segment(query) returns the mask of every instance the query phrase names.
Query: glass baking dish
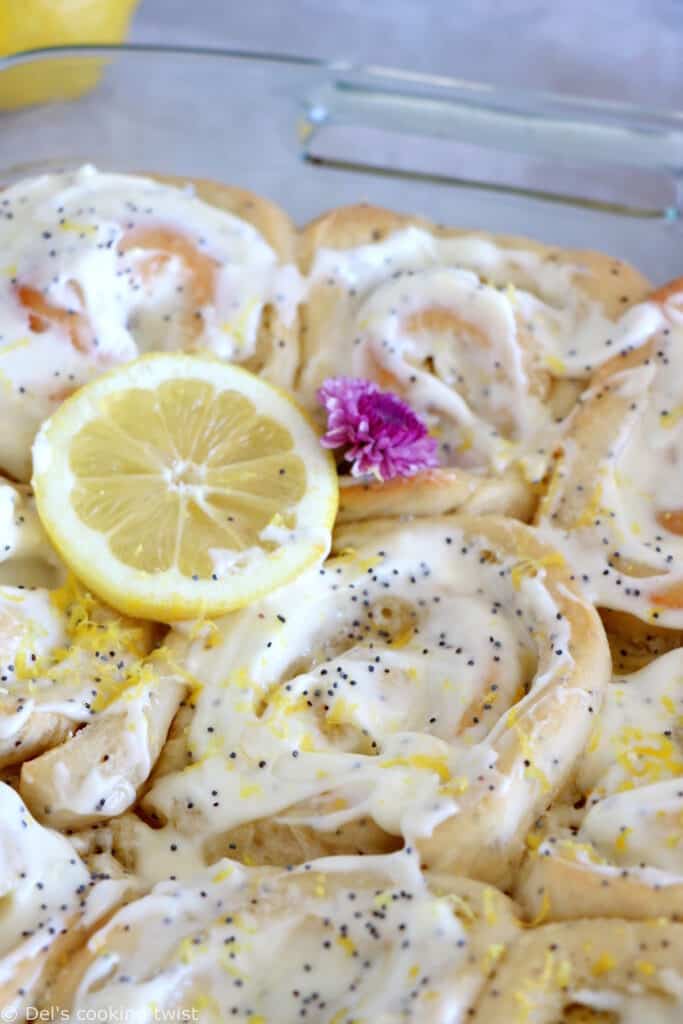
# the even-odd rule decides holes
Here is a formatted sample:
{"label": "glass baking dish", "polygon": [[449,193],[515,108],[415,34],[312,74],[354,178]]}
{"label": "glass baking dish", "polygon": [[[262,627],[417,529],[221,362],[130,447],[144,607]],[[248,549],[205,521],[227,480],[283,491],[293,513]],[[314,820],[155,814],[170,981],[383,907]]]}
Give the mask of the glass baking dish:
{"label": "glass baking dish", "polygon": [[507,90],[443,77],[243,51],[131,45],[65,48],[31,52],[0,60],[0,100],[18,73],[68,82],[85,72],[98,83],[81,95],[22,109],[0,111],[0,180],[4,183],[41,171],[88,162],[106,169],[158,172],[217,179],[248,187],[281,203],[299,224],[332,206],[363,200],[429,216],[440,223],[525,235],[566,246],[594,247],[631,261],[658,283],[683,273],[682,233],[683,112],[653,112],[626,105]]}

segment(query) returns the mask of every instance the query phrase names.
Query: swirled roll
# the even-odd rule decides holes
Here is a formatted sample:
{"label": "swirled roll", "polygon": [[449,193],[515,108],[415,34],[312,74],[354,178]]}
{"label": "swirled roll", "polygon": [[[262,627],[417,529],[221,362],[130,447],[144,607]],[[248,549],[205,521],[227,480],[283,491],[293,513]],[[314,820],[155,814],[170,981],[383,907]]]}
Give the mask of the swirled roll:
{"label": "swirled roll", "polygon": [[0,379],[2,394],[0,429],[0,467],[22,480],[30,476],[30,445],[39,426],[68,394],[105,369],[154,349],[209,350],[222,359],[235,360],[282,385],[291,386],[298,356],[296,308],[300,293],[299,275],[294,266],[294,231],[286,215],[264,199],[239,189],[203,181],[159,180],[82,169],[25,180],[5,190],[0,197]]}
{"label": "swirled roll", "polygon": [[0,630],[0,768],[18,767],[21,793],[34,816],[55,828],[75,828],[119,814],[134,802],[140,788],[152,770],[185,689],[182,667],[170,662],[162,651],[154,651],[159,632],[152,624],[124,617],[97,600],[67,575],[41,529],[29,490],[0,482]]}
{"label": "swirled roll", "polygon": [[57,964],[84,940],[90,928],[130,891],[126,880],[111,881],[91,875],[67,838],[38,824],[12,788],[0,782],[0,1007],[7,1020],[32,1019],[23,1012],[32,1012],[47,980]]}
{"label": "swirled roll", "polygon": [[300,241],[300,261],[308,281],[307,298],[302,310],[302,359],[297,388],[305,404],[314,409],[316,391],[326,378],[340,376],[366,378],[402,396],[422,417],[438,441],[441,467],[384,483],[342,476],[341,519],[360,519],[403,512],[430,514],[452,511],[500,512],[528,518],[536,499],[534,486],[543,476],[558,437],[557,423],[570,411],[585,378],[617,348],[641,342],[649,330],[653,311],[643,306],[622,313],[647,293],[647,281],[629,266],[596,253],[555,249],[527,240],[441,229],[424,221],[368,206],[335,209],[307,226]]}
{"label": "swirled roll", "polygon": [[651,624],[678,629],[683,628],[683,476],[681,471],[683,446],[683,281],[676,281],[652,295],[648,306],[658,317],[646,345],[617,356],[599,371],[574,417],[540,510],[539,523],[566,554],[591,599],[598,605],[633,615]]}
{"label": "swirled roll", "polygon": [[149,894],[120,910],[58,974],[48,996],[50,1005],[88,1020],[105,1011],[144,1014],[153,1003],[156,1014],[185,1011],[201,1022],[237,1020],[291,1024],[307,1019],[332,1022],[369,1021],[446,1024],[466,1017],[493,966],[517,931],[512,903],[494,888],[454,879],[446,891],[426,883],[412,857],[401,854],[378,858],[345,857],[309,862],[293,871],[249,868],[225,859],[188,881],[159,883]]}
{"label": "swirled roll", "polygon": [[142,804],[146,815],[167,827],[153,830],[155,849],[167,851],[148,859],[164,871],[187,856],[201,864],[225,854],[250,862],[288,864],[330,853],[378,853],[416,842],[426,865],[504,883],[521,854],[527,829],[569,775],[589,733],[608,673],[608,649],[598,617],[573,588],[556,552],[540,543],[530,527],[492,518],[479,521],[453,518],[377,522],[343,529],[336,538],[337,555],[290,586],[213,625],[196,641],[177,632],[169,645],[195,682]]}
{"label": "swirled roll", "polygon": [[612,916],[634,918],[665,914],[683,920],[683,744],[680,731],[683,712],[683,648],[677,648],[630,675],[615,676],[608,686],[604,704],[579,765],[572,795],[573,806],[560,803],[529,837],[532,850],[517,881],[516,892],[530,916],[559,919],[587,916]]}

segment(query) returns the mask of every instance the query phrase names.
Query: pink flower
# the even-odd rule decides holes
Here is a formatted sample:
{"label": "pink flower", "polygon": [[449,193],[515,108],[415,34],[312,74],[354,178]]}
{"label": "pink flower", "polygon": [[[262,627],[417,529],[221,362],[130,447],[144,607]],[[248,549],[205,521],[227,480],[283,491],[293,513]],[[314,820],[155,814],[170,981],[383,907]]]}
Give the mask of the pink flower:
{"label": "pink flower", "polygon": [[340,377],[326,380],[316,395],[328,414],[327,431],[321,441],[326,448],[345,449],[344,458],[352,464],[351,471],[354,476],[371,474],[382,480],[413,476],[421,470],[438,466],[437,442],[429,436],[426,426],[410,407],[392,392],[381,392],[376,385],[368,380]]}

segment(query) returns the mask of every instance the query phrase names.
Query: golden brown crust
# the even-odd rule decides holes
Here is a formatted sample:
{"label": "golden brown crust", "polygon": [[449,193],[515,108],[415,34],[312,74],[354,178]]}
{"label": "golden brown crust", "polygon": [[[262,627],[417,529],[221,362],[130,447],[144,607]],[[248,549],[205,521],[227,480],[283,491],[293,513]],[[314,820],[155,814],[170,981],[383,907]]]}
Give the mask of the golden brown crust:
{"label": "golden brown crust", "polygon": [[[387,833],[370,818],[364,817],[328,832],[322,832],[309,826],[288,824],[285,820],[262,819],[239,826],[225,835],[211,838],[203,846],[202,853],[207,864],[213,863],[222,857],[228,856],[250,865],[289,864],[295,865],[321,857],[389,854],[401,848],[403,840]],[[291,810],[296,815],[296,804]]]}
{"label": "golden brown crust", "polygon": [[440,237],[474,237],[488,240],[505,249],[532,252],[541,256],[544,263],[576,266],[580,272],[573,280],[588,296],[600,300],[607,316],[617,316],[630,306],[645,299],[652,290],[652,284],[644,275],[629,263],[595,250],[567,249],[546,244],[524,236],[505,235],[484,231],[442,226],[421,217],[402,214],[388,209],[367,204],[357,204],[334,209],[319,216],[304,227],[299,236],[298,257],[303,272],[309,271],[316,252],[320,247],[344,250],[382,240],[397,231],[410,226],[420,227]]}
{"label": "golden brown crust", "polygon": [[646,623],[627,613],[608,609],[600,609],[600,615],[607,634],[612,657],[613,671],[617,674],[627,674],[637,671],[664,654],[679,647],[683,647],[683,631],[663,628],[651,622]]}
{"label": "golden brown crust", "polygon": [[448,514],[454,512],[483,515],[498,513],[502,510],[511,517],[526,521],[532,517],[537,499],[536,492],[516,469],[510,469],[498,477],[486,477],[453,467],[441,467],[421,472],[410,478],[396,478],[385,483],[359,481],[351,477],[341,479],[338,523],[360,522],[379,517],[409,514],[423,516]]}
{"label": "golden brown crust", "polygon": [[667,302],[671,298],[683,294],[683,277],[679,277],[670,281],[651,292],[649,299],[654,302],[663,303]]}
{"label": "golden brown crust", "polygon": [[[635,400],[628,371],[657,365],[656,355],[662,356],[664,367],[670,361],[664,349],[677,341],[669,328],[663,328],[644,343],[612,358],[594,374],[588,391],[577,408],[549,479],[547,490],[537,508],[535,522],[565,531],[569,537],[588,529],[586,547],[596,547],[595,536],[601,526],[601,543],[613,553],[606,564],[623,588],[617,595],[596,597],[596,604],[615,610],[626,608],[651,624],[660,621],[674,629],[680,629],[683,613],[683,585],[678,577],[678,564],[670,557],[671,568],[657,566],[656,559],[649,560],[647,549],[660,551],[659,542],[667,539],[658,536],[656,544],[643,545],[638,559],[619,555],[622,533],[615,525],[621,513],[612,496],[619,493],[618,458],[645,413]],[[677,279],[647,296],[654,303],[662,304],[683,289],[683,279]],[[679,510],[653,514],[665,532],[678,533]],[[638,601],[632,600],[630,606],[624,605],[623,594],[631,594],[632,589],[637,590]],[[604,567],[598,558],[597,572]],[[652,442],[652,449],[656,452],[658,443]],[[660,365],[655,372],[663,373]]]}
{"label": "golden brown crust", "polygon": [[248,190],[207,179],[153,174],[153,179],[178,188],[191,184],[199,199],[249,223],[257,230],[276,253],[283,263],[292,262],[295,254],[296,236],[294,225],[286,212],[273,202]]}
{"label": "golden brown crust", "polygon": [[570,1005],[599,1003],[599,994],[604,993],[607,1007],[617,1008],[617,1021],[630,1000],[641,999],[647,1003],[641,1007],[645,1014],[648,999],[652,1001],[653,1020],[657,1017],[657,1003],[668,1015],[665,1019],[674,1020],[677,1007],[681,1009],[681,993],[675,987],[676,977],[667,985],[667,969],[676,975],[683,965],[683,926],[671,924],[660,919],[637,923],[611,919],[596,919],[544,926],[522,934],[513,944],[488,983],[470,1019],[476,1024],[552,1024],[569,1019],[563,1015]]}
{"label": "golden brown crust", "polygon": [[547,856],[534,852],[530,853],[522,866],[515,883],[514,894],[529,921],[546,922],[596,917],[613,917],[636,920],[654,916],[662,916],[683,922],[683,883],[667,884],[653,879],[649,881],[642,873],[612,866],[581,862],[564,855],[561,848]]}
{"label": "golden brown crust", "polygon": [[430,231],[434,226],[426,219],[405,215],[388,209],[361,203],[333,209],[322,214],[310,222],[301,230],[298,240],[298,260],[303,273],[309,272],[318,250],[322,248],[348,249],[381,241],[393,233],[411,225],[420,226]]}

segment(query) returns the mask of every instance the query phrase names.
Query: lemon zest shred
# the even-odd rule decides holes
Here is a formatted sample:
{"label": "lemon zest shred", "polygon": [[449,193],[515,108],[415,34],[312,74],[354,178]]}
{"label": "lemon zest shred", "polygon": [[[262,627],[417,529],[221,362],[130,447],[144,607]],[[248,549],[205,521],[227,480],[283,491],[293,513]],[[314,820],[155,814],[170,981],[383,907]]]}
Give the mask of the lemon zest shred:
{"label": "lemon zest shred", "polygon": [[607,973],[615,967],[617,963],[616,958],[611,954],[607,952],[604,952],[595,960],[591,966],[591,972],[594,977],[599,977]]}
{"label": "lemon zest shred", "polygon": [[573,528],[578,528],[593,525],[594,521],[600,514],[602,510],[602,505],[603,487],[601,483],[597,483],[583,510],[573,523]]}
{"label": "lemon zest shred", "polygon": [[464,429],[462,432],[462,439],[458,447],[458,453],[465,453],[473,447],[474,437],[472,430]]}
{"label": "lemon zest shred", "polygon": [[541,571],[547,567],[556,567],[563,568],[566,564],[564,557],[558,552],[550,552],[549,554],[537,559],[527,559],[521,560],[515,564],[510,573],[511,579],[515,590],[520,590],[523,578],[538,576]]}
{"label": "lemon zest shred", "polygon": [[185,937],[180,943],[178,949],[178,954],[182,963],[187,964],[191,963],[204,948],[206,948],[206,944],[201,944],[193,943],[189,937]]}
{"label": "lemon zest shred", "polygon": [[326,879],[324,874],[318,874],[315,879],[314,892],[316,897],[320,898],[324,898],[326,894]]}
{"label": "lemon zest shred", "polygon": [[355,713],[358,709],[358,704],[353,704],[343,697],[338,697],[329,711],[326,716],[327,723],[331,725],[337,725],[346,724],[353,719]]}
{"label": "lemon zest shred", "polygon": [[545,366],[553,373],[559,376],[561,375],[565,375],[567,371],[566,363],[559,357],[553,354],[549,354],[544,358]]}
{"label": "lemon zest shred", "polygon": [[414,767],[420,770],[435,772],[444,783],[450,779],[450,771],[446,762],[445,758],[440,758],[432,755],[422,754],[415,754],[413,755],[393,758],[381,762],[381,767],[386,768],[398,766],[402,766]]}
{"label": "lemon zest shred", "polygon": [[[658,733],[648,733],[634,726],[625,726],[615,739],[615,751],[616,759],[629,777],[642,781],[655,782],[665,778],[672,778],[683,774],[683,761],[678,754],[677,748],[670,738]],[[621,788],[631,788],[628,784]]]}
{"label": "lemon zest shred", "polygon": [[538,911],[534,917],[528,922],[522,922],[522,926],[525,928],[533,928],[547,920],[549,916],[551,908],[551,902],[547,890],[544,890],[542,901]]}
{"label": "lemon zest shred", "polygon": [[675,702],[672,697],[668,695],[665,695],[660,698],[660,702],[667,712],[668,712],[672,715],[676,713],[676,706]]}
{"label": "lemon zest shred", "polygon": [[487,923],[492,925],[496,923],[497,919],[497,913],[495,907],[495,895],[494,890],[490,888],[485,888],[483,895],[483,904],[484,916]]}
{"label": "lemon zest shred", "polygon": [[476,921],[477,916],[475,912],[468,902],[464,898],[449,892],[444,892],[444,897],[452,906],[456,915],[461,918],[471,923]]}
{"label": "lemon zest shred", "polygon": [[586,748],[587,752],[592,753],[598,748],[602,733],[602,725],[600,720],[596,720],[595,724],[591,732],[588,743]]}
{"label": "lemon zest shred", "polygon": [[442,787],[442,792],[455,795],[464,793],[470,786],[470,780],[465,776],[452,776],[446,784]]}
{"label": "lemon zest shred", "polygon": [[29,347],[32,341],[27,337],[22,337],[12,342],[8,343],[0,347],[0,355],[4,355]]}
{"label": "lemon zest shred", "polygon": [[216,874],[211,880],[215,883],[219,883],[227,879],[233,874],[234,870],[233,866],[228,866]]}
{"label": "lemon zest shred", "polygon": [[257,783],[251,783],[246,781],[241,784],[239,794],[241,799],[246,799],[255,795],[260,795],[263,793],[263,789],[261,785]]}
{"label": "lemon zest shred", "polygon": [[[391,649],[401,649],[405,647],[415,635],[414,625],[409,624],[391,638]],[[413,679],[417,678],[417,670],[413,668],[409,668],[406,673],[409,677]]]}
{"label": "lemon zest shred", "polygon": [[552,788],[549,779],[542,769],[535,765],[533,757],[534,751],[532,743],[523,726],[518,724],[515,728],[519,741],[524,760],[530,762],[525,767],[525,775],[529,778],[536,779],[540,784],[543,792],[547,792]]}
{"label": "lemon zest shred", "polygon": [[500,958],[505,953],[505,948],[504,944],[498,943],[491,943],[488,947],[484,956],[483,965],[483,969],[486,974],[490,973],[490,972]]}
{"label": "lemon zest shred", "polygon": [[556,976],[557,983],[561,989],[567,988],[572,974],[572,967],[571,962],[567,960],[563,960],[558,966]]}
{"label": "lemon zest shred", "polygon": [[628,847],[628,837],[633,832],[632,828],[626,827],[622,827],[614,842],[615,849],[623,853]]}
{"label": "lemon zest shred", "polygon": [[672,410],[660,413],[660,426],[666,429],[671,429],[676,426],[683,416],[683,405],[681,405]]}
{"label": "lemon zest shred", "polygon": [[350,937],[341,935],[337,937],[337,944],[341,946],[345,951],[350,958],[353,954],[356,950],[356,946]]}
{"label": "lemon zest shred", "polygon": [[98,230],[96,226],[82,223],[68,219],[62,219],[59,225],[60,230],[71,233],[83,234],[87,236],[91,236],[96,235]]}

